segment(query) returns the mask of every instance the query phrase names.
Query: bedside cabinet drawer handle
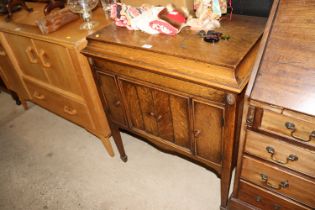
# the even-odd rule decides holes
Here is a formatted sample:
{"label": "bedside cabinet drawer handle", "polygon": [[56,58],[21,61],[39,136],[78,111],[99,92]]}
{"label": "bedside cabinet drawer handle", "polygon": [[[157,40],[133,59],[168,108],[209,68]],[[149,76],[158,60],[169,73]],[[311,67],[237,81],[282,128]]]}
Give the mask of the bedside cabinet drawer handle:
{"label": "bedside cabinet drawer handle", "polygon": [[27,47],[25,51],[30,62],[31,63],[35,64],[39,62],[38,61],[34,56],[35,53],[33,48],[30,46],[28,47]]}
{"label": "bedside cabinet drawer handle", "polygon": [[153,117],[155,117],[155,113],[153,112],[149,112],[148,114]]}
{"label": "bedside cabinet drawer handle", "polygon": [[298,137],[295,133],[297,130],[295,124],[290,122],[286,122],[285,125],[286,128],[292,131],[291,132],[290,134],[291,136],[292,137],[300,141],[307,142],[311,141],[313,137],[314,139],[315,137],[315,130],[311,132],[308,139],[304,139],[300,137]]}
{"label": "bedside cabinet drawer handle", "polygon": [[77,114],[77,110],[69,107],[68,106],[64,106],[64,112],[70,115],[76,115]]}
{"label": "bedside cabinet drawer handle", "polygon": [[264,174],[260,174],[262,182],[269,187],[276,190],[280,190],[286,188],[290,187],[289,186],[289,184],[287,180],[286,181],[282,181],[277,185],[273,184],[267,180],[269,180],[269,177],[268,176]]}
{"label": "bedside cabinet drawer handle", "polygon": [[267,145],[266,150],[271,156],[270,156],[272,160],[280,164],[284,164],[282,165],[288,164],[289,161],[297,161],[298,159],[298,157],[296,155],[292,154],[291,154],[287,157],[285,161],[280,160],[276,159],[275,155],[276,153],[275,149],[273,147],[269,146],[268,147]]}
{"label": "bedside cabinet drawer handle", "polygon": [[47,57],[47,55],[45,51],[41,49],[39,52],[39,57],[41,62],[44,67],[49,68],[51,67],[51,64],[50,63],[46,61]]}
{"label": "bedside cabinet drawer handle", "polygon": [[36,91],[33,93],[33,97],[40,100],[44,100],[45,99],[45,95],[41,94]]}

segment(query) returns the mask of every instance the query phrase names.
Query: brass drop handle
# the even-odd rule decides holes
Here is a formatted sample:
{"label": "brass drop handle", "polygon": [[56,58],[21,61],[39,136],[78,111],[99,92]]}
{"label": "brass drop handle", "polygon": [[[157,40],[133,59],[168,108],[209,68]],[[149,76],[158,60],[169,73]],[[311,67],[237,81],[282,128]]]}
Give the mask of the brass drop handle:
{"label": "brass drop handle", "polygon": [[296,155],[292,154],[291,154],[287,157],[285,161],[279,160],[275,158],[275,156],[276,152],[274,148],[270,146],[268,146],[267,145],[266,150],[271,156],[271,159],[280,164],[284,164],[282,165],[288,164],[289,161],[297,161],[298,159],[298,157]]}
{"label": "brass drop handle", "polygon": [[269,187],[273,188],[271,189],[280,190],[286,188],[290,187],[289,186],[289,184],[287,180],[286,181],[282,181],[277,185],[275,185],[268,181],[269,179],[270,178],[266,175],[262,173],[260,174],[262,182]]}
{"label": "brass drop handle", "polygon": [[256,202],[261,202],[261,200],[262,200],[260,196],[256,196],[256,200],[255,198]]}
{"label": "brass drop handle", "polygon": [[77,114],[77,110],[65,105],[64,108],[64,112],[70,115],[76,115]]}
{"label": "brass drop handle", "polygon": [[273,207],[274,210],[280,210],[281,208],[282,207],[276,204],[274,204]]}
{"label": "brass drop handle", "polygon": [[117,107],[119,107],[121,104],[122,103],[118,100],[114,102],[114,105]]}
{"label": "brass drop handle", "polygon": [[38,63],[38,61],[34,56],[35,53],[33,48],[30,46],[26,48],[25,52],[30,62],[34,64]]}
{"label": "brass drop handle", "polygon": [[198,138],[201,132],[201,130],[197,130],[199,129],[195,130],[194,131],[194,135],[197,139]]}
{"label": "brass drop handle", "polygon": [[39,57],[41,62],[44,67],[49,68],[51,67],[51,64],[50,63],[46,61],[47,55],[46,53],[42,48],[39,52]]}
{"label": "brass drop handle", "polygon": [[33,97],[37,98],[35,99],[44,100],[45,99],[45,95],[41,94],[36,91],[33,93]]}
{"label": "brass drop handle", "polygon": [[296,139],[304,142],[308,142],[312,140],[312,138],[315,138],[315,130],[311,132],[308,139],[304,139],[300,137],[298,137],[295,133],[297,130],[295,124],[290,122],[286,122],[285,125],[286,128],[292,131],[291,132],[290,134],[291,136],[292,137]]}
{"label": "brass drop handle", "polygon": [[148,114],[153,117],[155,117],[155,113],[153,112],[149,112]]}

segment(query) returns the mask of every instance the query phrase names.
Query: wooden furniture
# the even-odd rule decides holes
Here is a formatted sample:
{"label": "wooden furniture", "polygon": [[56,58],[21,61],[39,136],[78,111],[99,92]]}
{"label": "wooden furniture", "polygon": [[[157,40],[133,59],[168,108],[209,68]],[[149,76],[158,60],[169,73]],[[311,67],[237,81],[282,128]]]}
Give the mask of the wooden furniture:
{"label": "wooden furniture", "polygon": [[18,105],[22,104],[21,103],[20,97],[22,99],[26,97],[26,92],[21,81],[20,80],[18,75],[14,69],[13,65],[9,57],[7,52],[3,46],[3,43],[6,41],[2,39],[4,38],[0,36],[0,78],[3,82],[5,86],[6,91],[10,93],[12,97],[16,102],[17,106]]}
{"label": "wooden furniture", "polygon": [[101,97],[112,129],[112,133],[122,159],[127,160],[120,136],[119,129],[125,130],[142,137],[160,148],[180,155],[208,167],[217,173],[221,178],[221,209],[226,208],[232,168],[233,150],[236,140],[236,129],[238,114],[242,107],[242,91],[247,84],[256,53],[259,40],[265,25],[265,18],[241,16],[234,15],[233,21],[223,20],[221,31],[231,36],[230,41],[221,41],[216,44],[208,44],[194,32],[186,30],[175,36],[153,36],[137,31],[131,31],[110,25],[88,37],[88,46],[81,52],[93,59],[92,64]]}
{"label": "wooden furniture", "polygon": [[[10,68],[5,71],[8,75],[15,74],[19,77],[12,79],[12,84],[20,83],[23,85],[16,91],[20,97],[22,101],[29,100],[83,127],[101,139],[109,154],[113,156],[113,151],[109,141],[110,131],[97,91],[87,58],[81,54],[80,50],[85,47],[88,32],[78,29],[83,20],[78,20],[48,35],[42,35],[34,22],[43,16],[43,9],[46,4],[34,3],[28,3],[35,10],[31,14],[24,10],[16,13],[10,22],[0,21],[0,35],[1,43],[6,53],[1,53],[9,56],[10,62],[6,57],[5,62],[13,64],[2,63],[3,55],[0,55],[1,68]],[[99,28],[111,22],[105,18],[103,11],[100,9],[94,12],[94,18],[100,22]],[[10,67],[14,66],[14,70]]]}
{"label": "wooden furniture", "polygon": [[258,54],[258,59],[246,93],[241,135],[239,149],[238,164],[233,195],[229,203],[229,209],[233,210],[258,209],[315,209],[315,82],[315,62],[313,58],[315,49],[314,36],[315,36],[314,23],[309,21],[315,19],[315,13],[312,9],[315,5],[313,1],[299,1],[290,0],[286,1],[275,1],[273,7],[272,14],[269,19],[260,50]]}

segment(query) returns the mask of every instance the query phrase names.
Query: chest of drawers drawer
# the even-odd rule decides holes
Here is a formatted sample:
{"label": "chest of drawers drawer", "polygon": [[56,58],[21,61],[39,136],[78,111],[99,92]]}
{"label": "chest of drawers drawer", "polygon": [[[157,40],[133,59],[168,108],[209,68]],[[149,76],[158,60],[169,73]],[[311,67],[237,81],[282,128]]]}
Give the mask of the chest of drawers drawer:
{"label": "chest of drawers drawer", "polygon": [[291,169],[305,174],[315,178],[315,151],[310,150],[306,148],[301,147],[276,139],[272,137],[248,130],[246,138],[245,152],[247,153],[263,159]]}
{"label": "chest of drawers drawer", "polygon": [[306,178],[291,172],[286,171],[278,167],[247,156],[243,156],[243,162],[241,174],[241,178],[245,180],[255,184],[266,189],[282,195],[298,202],[303,203],[312,208],[315,208],[315,196],[314,198],[315,190],[315,184],[313,179]]}
{"label": "chest of drawers drawer", "polygon": [[90,128],[92,127],[90,117],[87,109],[85,105],[71,99],[63,95],[58,94],[45,88],[38,84],[25,80],[25,83],[30,94],[32,98],[32,101],[41,106],[67,119],[73,122],[85,127]]}
{"label": "chest of drawers drawer", "polygon": [[239,190],[239,196],[238,198],[243,201],[260,209],[285,210],[303,210],[310,209],[291,200],[271,192],[263,189],[247,182],[243,180],[240,181]]}
{"label": "chest of drawers drawer", "polygon": [[253,126],[258,129],[270,133],[275,134],[279,136],[284,137],[291,141],[301,143],[311,147],[315,147],[315,120],[311,118],[301,118],[293,116],[286,115],[285,113],[279,113],[265,109],[255,108],[255,122]]}

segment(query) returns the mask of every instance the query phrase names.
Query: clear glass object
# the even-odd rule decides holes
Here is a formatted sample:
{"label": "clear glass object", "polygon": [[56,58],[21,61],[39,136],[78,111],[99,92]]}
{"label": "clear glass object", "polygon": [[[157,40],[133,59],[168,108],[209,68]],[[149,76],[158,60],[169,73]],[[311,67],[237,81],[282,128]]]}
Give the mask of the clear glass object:
{"label": "clear glass object", "polygon": [[84,23],[80,25],[80,29],[83,30],[90,30],[94,28],[94,27],[98,25],[98,22],[92,20],[92,10],[97,6],[98,2],[98,0],[67,0],[67,8],[68,6],[70,10],[75,13],[80,13],[82,18],[83,18]]}
{"label": "clear glass object", "polygon": [[100,0],[100,1],[102,5],[103,10],[105,14],[106,15],[110,14],[111,8],[111,4],[116,3],[116,0]]}

